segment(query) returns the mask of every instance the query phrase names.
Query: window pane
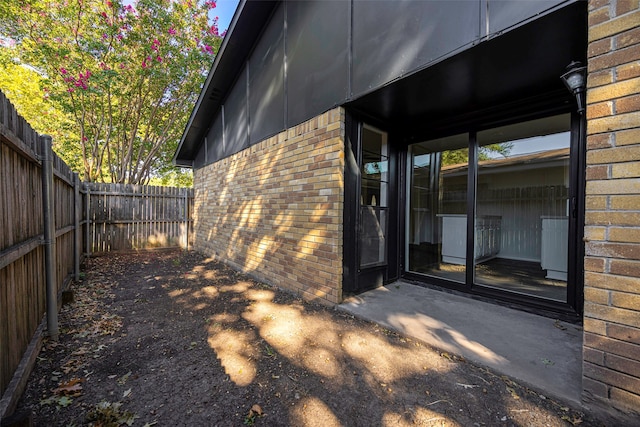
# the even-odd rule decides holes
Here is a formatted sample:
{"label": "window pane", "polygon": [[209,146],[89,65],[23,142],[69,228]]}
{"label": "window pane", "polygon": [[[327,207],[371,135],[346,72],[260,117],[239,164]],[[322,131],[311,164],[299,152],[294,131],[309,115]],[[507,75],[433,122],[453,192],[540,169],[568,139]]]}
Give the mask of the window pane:
{"label": "window pane", "polygon": [[468,151],[468,134],[461,134],[445,138],[418,143],[409,147],[408,166],[408,190],[406,267],[407,271],[441,277],[463,283],[465,279],[466,227]]}
{"label": "window pane", "polygon": [[562,115],[484,131],[478,133],[479,153],[476,207],[475,258],[475,282],[487,286],[566,302],[566,289],[568,240],[570,115]]}
{"label": "window pane", "polygon": [[360,263],[361,267],[374,266],[386,263],[386,244],[385,233],[387,221],[387,211],[383,208],[378,208],[371,206],[361,206],[361,223],[360,240],[361,254]]}
{"label": "window pane", "polygon": [[360,228],[359,233],[360,267],[370,267],[386,264],[386,248],[388,189],[388,151],[387,134],[364,125],[362,133],[361,189],[360,200]]}

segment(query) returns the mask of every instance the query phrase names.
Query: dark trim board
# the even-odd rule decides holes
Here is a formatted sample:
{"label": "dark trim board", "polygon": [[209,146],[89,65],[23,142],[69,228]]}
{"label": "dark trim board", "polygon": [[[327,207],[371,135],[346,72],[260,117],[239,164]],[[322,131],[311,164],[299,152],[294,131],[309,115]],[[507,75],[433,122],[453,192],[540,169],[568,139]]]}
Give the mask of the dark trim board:
{"label": "dark trim board", "polygon": [[[498,289],[475,283],[473,265],[467,266],[465,284],[450,281],[405,271],[405,215],[407,177],[406,172],[408,145],[421,140],[417,135],[423,135],[420,129],[416,135],[409,126],[401,132],[389,132],[389,143],[392,148],[389,171],[396,180],[390,184],[390,206],[395,213],[389,217],[388,250],[388,266],[360,272],[357,261],[358,245],[358,212],[360,168],[359,163],[360,135],[359,130],[363,122],[369,124],[369,116],[363,116],[347,108],[346,142],[344,241],[344,259],[343,292],[348,295],[392,282],[400,278],[414,282],[443,287],[469,295],[494,299],[500,303],[577,322],[582,312],[583,273],[576,263],[584,249],[581,232],[584,224],[584,182],[580,179],[584,174],[584,145],[581,126],[581,117],[573,112],[571,124],[572,151],[573,159],[571,165],[571,195],[577,199],[576,215],[572,220],[569,265],[571,272],[568,278],[567,302],[562,302]],[[476,182],[475,160],[477,156],[476,131],[569,112],[573,106],[569,95],[555,91],[536,96],[537,103],[525,98],[518,103],[511,102],[490,107],[490,114],[485,110],[467,116],[463,126],[449,129],[448,134],[468,132],[470,140],[470,162],[467,189],[467,215],[475,218]],[[467,260],[475,249],[473,241],[467,241]],[[474,232],[473,222],[469,221],[467,235]],[[384,130],[384,123],[375,119],[374,124]]]}

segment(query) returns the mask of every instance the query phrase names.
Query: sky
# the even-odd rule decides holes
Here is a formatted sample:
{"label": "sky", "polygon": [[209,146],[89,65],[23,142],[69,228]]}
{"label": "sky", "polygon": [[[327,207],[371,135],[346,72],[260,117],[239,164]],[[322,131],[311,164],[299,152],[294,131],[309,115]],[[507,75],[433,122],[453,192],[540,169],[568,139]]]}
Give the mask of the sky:
{"label": "sky", "polygon": [[[228,29],[229,25],[240,0],[216,0],[216,8],[211,11],[209,17],[212,18],[216,16],[218,17],[218,28],[220,33],[222,33]],[[135,0],[123,0],[123,4],[128,5],[135,4]]]}
{"label": "sky", "polygon": [[216,0],[216,8],[211,11],[211,16],[218,16],[218,28],[221,34],[228,29],[230,23],[239,2],[239,0]]}

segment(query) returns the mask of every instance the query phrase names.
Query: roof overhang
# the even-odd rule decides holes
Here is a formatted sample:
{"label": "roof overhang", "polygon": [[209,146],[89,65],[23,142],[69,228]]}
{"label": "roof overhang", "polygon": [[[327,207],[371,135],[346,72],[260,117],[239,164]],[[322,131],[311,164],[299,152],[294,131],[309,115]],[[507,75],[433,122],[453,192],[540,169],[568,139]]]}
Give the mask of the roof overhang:
{"label": "roof overhang", "polygon": [[466,120],[473,121],[483,114],[484,124],[490,124],[491,114],[504,118],[504,106],[501,111],[495,110],[497,105],[522,104],[523,100],[544,103],[540,98],[549,98],[549,94],[555,94],[555,105],[558,98],[575,102],[559,78],[572,59],[586,63],[587,29],[587,6],[583,1],[563,5],[488,39],[479,40],[476,46],[445,58],[436,64],[390,83],[381,88],[347,103],[349,107],[374,123],[383,123],[387,129],[404,134],[409,128],[414,134],[437,132],[446,133],[448,129],[464,126]]}
{"label": "roof overhang", "polygon": [[[586,61],[587,32],[586,2],[576,1],[563,4],[508,30],[477,41],[473,47],[459,52],[453,52],[436,63],[387,84],[383,87],[349,101],[346,106],[375,122],[383,123],[391,130],[413,129],[419,131],[421,127],[438,123],[444,128],[460,126],[467,116],[477,115],[478,111],[491,110],[492,106],[519,101],[555,91],[561,97],[571,100],[559,77],[571,60]],[[191,167],[212,120],[246,63],[247,58],[279,1],[253,1],[241,0],[186,126],[173,161],[178,166]]]}
{"label": "roof overhang", "polygon": [[237,8],[212,66],[188,121],[173,160],[177,166],[192,167],[194,159],[200,144],[206,134],[212,119],[222,104],[228,91],[233,85],[244,65],[254,44],[273,11],[279,1],[253,1],[241,0]]}

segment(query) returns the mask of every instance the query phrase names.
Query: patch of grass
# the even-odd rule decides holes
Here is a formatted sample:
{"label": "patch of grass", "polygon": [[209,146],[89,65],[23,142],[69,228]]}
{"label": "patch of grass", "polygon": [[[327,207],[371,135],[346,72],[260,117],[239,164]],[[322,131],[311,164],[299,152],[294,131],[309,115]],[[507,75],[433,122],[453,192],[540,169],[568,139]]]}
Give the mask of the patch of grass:
{"label": "patch of grass", "polygon": [[264,348],[264,352],[268,357],[275,358],[277,355],[276,351],[270,346],[269,345],[265,345]]}

